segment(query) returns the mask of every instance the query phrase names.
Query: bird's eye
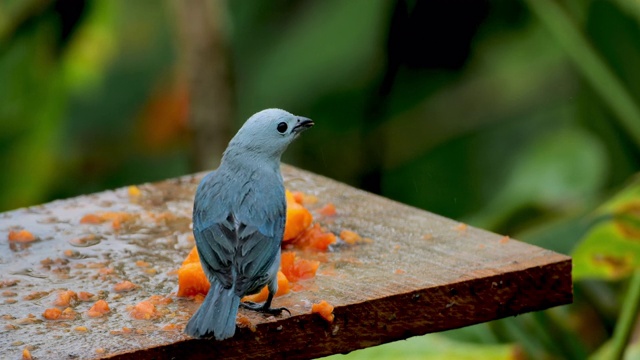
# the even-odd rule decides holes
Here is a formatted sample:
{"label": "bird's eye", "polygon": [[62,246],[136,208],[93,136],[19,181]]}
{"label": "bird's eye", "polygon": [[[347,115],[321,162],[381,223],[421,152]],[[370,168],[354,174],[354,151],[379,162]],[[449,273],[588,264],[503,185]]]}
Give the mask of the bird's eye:
{"label": "bird's eye", "polygon": [[277,126],[277,130],[278,132],[283,133],[287,131],[288,127],[287,123],[283,122],[280,122]]}

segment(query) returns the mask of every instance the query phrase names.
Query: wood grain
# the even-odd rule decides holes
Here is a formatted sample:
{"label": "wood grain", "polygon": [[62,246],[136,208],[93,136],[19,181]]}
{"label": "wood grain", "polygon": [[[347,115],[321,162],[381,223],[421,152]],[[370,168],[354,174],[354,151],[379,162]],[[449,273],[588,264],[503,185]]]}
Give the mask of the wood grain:
{"label": "wood grain", "polygon": [[[283,174],[288,188],[317,196],[318,202],[313,210],[329,202],[335,203],[338,214],[332,217],[316,216],[316,220],[335,234],[346,228],[372,240],[366,243],[337,246],[327,254],[299,254],[323,260],[317,276],[303,283],[302,289],[275,300],[274,305],[288,307],[292,315],[275,318],[240,310],[257,326],[255,331],[239,327],[235,337],[222,342],[191,339],[179,331],[161,331],[164,324],[184,325],[198,305],[191,300],[176,298],[166,309],[166,318],[149,321],[132,320],[127,314],[126,307],[155,294],[166,296],[175,290],[176,279],[165,272],[177,268],[193,243],[188,240],[190,213],[193,193],[202,174],[141,186],[142,197],[133,202],[123,189],[53,203],[0,215],[0,240],[10,229],[27,228],[42,239],[27,249],[0,250],[0,281],[21,280],[12,290],[20,297],[35,290],[43,290],[53,294],[56,289],[107,291],[104,295],[115,311],[100,322],[82,315],[68,323],[42,321],[30,324],[18,324],[30,312],[40,319],[47,302],[24,301],[1,305],[5,325],[0,342],[0,349],[17,358],[23,347],[11,345],[17,341],[33,347],[32,355],[50,358],[93,358],[132,359],[185,358],[201,359],[218,358],[242,359],[251,358],[309,358],[345,352],[432,332],[442,331],[570,303],[572,299],[571,258],[476,228],[352,188],[332,180],[284,165]],[[55,258],[67,248],[69,239],[86,234],[88,228],[77,224],[82,215],[99,209],[139,214],[141,220],[117,232],[104,225],[89,228],[103,238],[100,244],[81,250],[86,258],[69,260],[71,264],[101,261],[117,270],[113,279],[85,277],[71,265],[65,279],[42,268],[41,261],[47,257]],[[311,312],[311,304],[324,300],[334,305],[335,320],[330,324]],[[110,284],[127,278],[140,286],[136,291],[118,296],[110,290]],[[141,258],[160,270],[157,276],[145,276],[140,268],[129,264]],[[158,227],[157,222],[145,221],[145,213],[166,213],[174,214],[173,219]],[[79,334],[68,329],[82,325],[90,329],[89,334]],[[118,332],[123,326],[137,330],[126,334]],[[31,277],[35,274],[46,276],[47,280]],[[77,305],[80,314],[84,305]]]}

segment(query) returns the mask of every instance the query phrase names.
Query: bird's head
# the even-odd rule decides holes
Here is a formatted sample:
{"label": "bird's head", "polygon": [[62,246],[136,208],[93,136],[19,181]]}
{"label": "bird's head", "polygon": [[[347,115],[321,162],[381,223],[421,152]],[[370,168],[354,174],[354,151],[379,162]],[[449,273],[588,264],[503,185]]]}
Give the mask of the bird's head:
{"label": "bird's head", "polygon": [[266,156],[278,160],[288,146],[300,133],[314,125],[314,122],[308,118],[296,116],[286,111],[278,109],[266,109],[255,114],[249,118],[230,142],[225,153],[234,152],[251,154],[255,156]]}

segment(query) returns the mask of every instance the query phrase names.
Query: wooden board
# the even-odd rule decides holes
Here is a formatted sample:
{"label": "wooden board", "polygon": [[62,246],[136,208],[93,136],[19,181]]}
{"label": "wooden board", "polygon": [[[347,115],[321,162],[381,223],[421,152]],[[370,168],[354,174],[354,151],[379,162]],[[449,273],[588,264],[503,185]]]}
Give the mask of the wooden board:
{"label": "wooden board", "polygon": [[[329,202],[335,204],[338,214],[332,217],[315,217],[319,223],[336,234],[346,228],[372,240],[367,243],[337,246],[326,254],[301,254],[323,260],[316,278],[298,284],[298,291],[275,299],[274,306],[286,306],[293,313],[276,318],[241,310],[257,326],[255,331],[240,327],[234,337],[223,342],[191,339],[180,330],[198,306],[193,300],[176,297],[177,279],[175,271],[193,246],[190,219],[194,191],[203,174],[139,186],[140,195],[131,194],[126,188],[94,194],[0,214],[0,354],[9,359],[19,359],[24,348],[29,348],[34,357],[42,359],[109,358],[114,359],[205,358],[307,358],[345,352],[418,335],[466,326],[572,302],[571,258],[476,228],[361,191],[329,179],[287,166],[282,166],[287,188],[318,196],[315,209]],[[51,321],[43,318],[44,309],[51,308],[61,290],[86,291],[96,295],[91,301],[72,303],[75,319]],[[154,295],[171,299],[171,304],[157,305],[158,317],[147,320],[134,320],[129,313],[136,304]],[[312,304],[324,300],[334,305],[335,320],[331,324],[309,311]],[[40,239],[24,246],[8,243],[9,230],[27,229]],[[111,312],[102,317],[92,318],[86,313],[98,297],[109,302]],[[101,224],[80,223],[84,215],[110,212],[113,219]],[[126,280],[138,286],[132,291],[120,293],[114,292],[114,284]]]}

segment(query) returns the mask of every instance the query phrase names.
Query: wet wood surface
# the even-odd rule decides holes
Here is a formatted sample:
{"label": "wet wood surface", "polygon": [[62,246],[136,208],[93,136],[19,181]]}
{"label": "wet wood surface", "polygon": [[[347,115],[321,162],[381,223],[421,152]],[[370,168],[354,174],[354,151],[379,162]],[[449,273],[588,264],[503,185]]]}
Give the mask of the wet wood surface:
{"label": "wet wood surface", "polygon": [[[335,181],[288,166],[282,166],[287,188],[317,196],[317,204],[310,206],[316,223],[337,234],[347,228],[371,240],[354,245],[338,244],[326,253],[300,255],[322,261],[316,277],[297,284],[296,291],[275,299],[274,306],[286,306],[292,314],[272,317],[241,309],[241,313],[255,325],[255,329],[239,328],[233,338],[223,341],[192,339],[182,333],[182,329],[199,304],[192,299],[176,297],[177,283],[176,270],[194,245],[190,227],[191,210],[195,189],[203,174],[73,198],[0,214],[0,351],[6,359],[20,359],[26,348],[35,359],[138,359],[191,358],[195,359],[310,358],[351,351],[413,336],[456,328],[565,304],[572,302],[571,258],[479,229],[355,189]],[[136,304],[149,299],[157,305],[153,318],[139,320],[131,316]],[[335,320],[330,323],[311,311],[311,305],[322,300],[334,305]],[[72,300],[68,306],[60,303],[60,293],[67,290],[93,294],[84,301]],[[9,233],[25,229],[38,238],[30,243],[8,242]],[[102,317],[90,317],[89,310],[98,299],[106,300],[111,310]],[[64,309],[62,319],[48,321],[43,315],[46,308]],[[316,210],[327,203],[333,203],[337,210],[336,216],[320,216]],[[128,280],[136,286],[128,291],[118,292],[115,285]],[[92,224],[84,217],[97,214],[108,220]]]}

